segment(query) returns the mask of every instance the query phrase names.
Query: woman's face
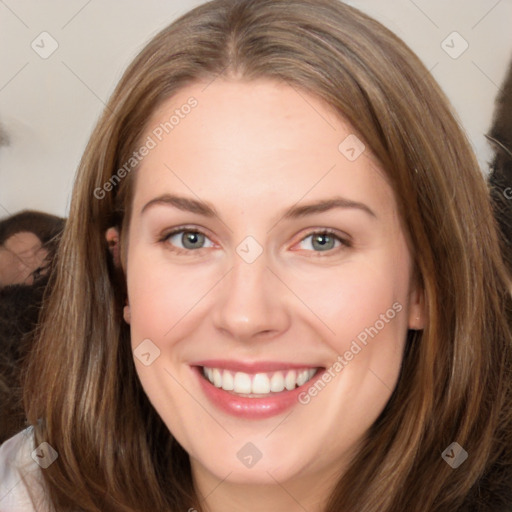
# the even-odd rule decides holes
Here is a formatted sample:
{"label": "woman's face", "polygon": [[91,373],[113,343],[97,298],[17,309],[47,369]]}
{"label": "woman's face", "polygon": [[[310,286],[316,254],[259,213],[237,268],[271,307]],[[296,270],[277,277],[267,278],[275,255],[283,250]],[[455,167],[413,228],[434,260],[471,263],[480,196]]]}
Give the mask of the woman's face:
{"label": "woman's face", "polygon": [[[146,147],[137,175],[126,257],[126,265],[132,344],[136,368],[145,392],[170,431],[190,455],[194,476],[206,484],[224,480],[224,484],[260,483],[320,486],[335,478],[388,401],[397,382],[408,328],[422,328],[421,292],[411,285],[411,259],[401,226],[393,193],[368,149],[364,150],[349,126],[312,95],[271,81],[244,82],[218,80],[187,87],[157,110],[142,140]],[[197,102],[195,108],[183,108],[192,96]]]}
{"label": "woman's face", "polygon": [[30,285],[34,283],[34,272],[43,267],[48,255],[48,251],[42,247],[41,241],[34,233],[22,231],[15,234],[6,239],[2,246],[0,244],[0,287],[17,284],[21,284]]}

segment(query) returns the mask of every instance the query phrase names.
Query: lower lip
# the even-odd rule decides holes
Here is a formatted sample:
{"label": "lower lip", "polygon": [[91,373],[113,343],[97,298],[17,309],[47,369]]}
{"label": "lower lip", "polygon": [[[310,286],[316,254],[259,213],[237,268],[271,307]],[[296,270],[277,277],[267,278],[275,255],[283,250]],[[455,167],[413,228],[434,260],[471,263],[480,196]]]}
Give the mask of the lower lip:
{"label": "lower lip", "polygon": [[224,390],[213,385],[203,375],[203,371],[201,367],[192,367],[199,379],[200,385],[207,398],[216,406],[222,410],[230,414],[241,418],[250,419],[264,419],[278,415],[298,404],[298,396],[320,377],[324,370],[320,368],[314,377],[301,386],[289,391],[286,390],[278,393],[273,393],[257,398],[253,398],[243,397]]}

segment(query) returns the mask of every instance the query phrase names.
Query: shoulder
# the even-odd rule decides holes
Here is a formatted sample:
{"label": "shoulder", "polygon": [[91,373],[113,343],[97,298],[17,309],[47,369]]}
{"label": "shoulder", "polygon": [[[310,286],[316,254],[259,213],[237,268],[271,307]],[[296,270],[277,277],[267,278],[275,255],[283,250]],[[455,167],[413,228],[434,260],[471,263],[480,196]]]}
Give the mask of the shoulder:
{"label": "shoulder", "polygon": [[[0,447],[0,512],[46,512],[49,508],[45,499],[44,485],[42,475],[42,468],[45,464],[44,451],[36,452],[34,444],[33,428],[29,427],[4,442]],[[43,453],[42,463],[36,461]]]}

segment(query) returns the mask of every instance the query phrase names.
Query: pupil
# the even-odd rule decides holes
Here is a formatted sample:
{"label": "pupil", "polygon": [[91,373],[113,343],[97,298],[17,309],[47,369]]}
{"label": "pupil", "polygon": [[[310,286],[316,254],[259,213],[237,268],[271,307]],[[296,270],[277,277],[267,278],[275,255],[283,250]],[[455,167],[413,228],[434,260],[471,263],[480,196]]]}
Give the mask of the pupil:
{"label": "pupil", "polygon": [[316,236],[313,241],[313,246],[315,243],[319,244],[320,249],[330,249],[333,241],[331,235],[322,234]]}
{"label": "pupil", "polygon": [[189,248],[196,248],[195,244],[196,244],[201,241],[201,234],[196,232],[189,232],[184,235],[184,244],[183,242],[184,247]]}

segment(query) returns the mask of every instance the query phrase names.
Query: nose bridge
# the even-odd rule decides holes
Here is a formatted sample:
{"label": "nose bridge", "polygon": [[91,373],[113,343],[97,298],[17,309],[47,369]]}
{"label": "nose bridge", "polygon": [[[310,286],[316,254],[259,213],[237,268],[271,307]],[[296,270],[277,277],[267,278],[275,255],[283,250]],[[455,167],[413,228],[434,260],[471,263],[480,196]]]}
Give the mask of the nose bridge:
{"label": "nose bridge", "polygon": [[255,260],[250,263],[238,254],[234,254],[232,269],[226,277],[222,291],[222,298],[218,301],[215,319],[216,327],[228,332],[234,337],[241,339],[248,339],[260,333],[276,333],[286,328],[288,317],[284,301],[283,292],[278,286],[272,273],[267,267],[269,263],[266,255],[263,251]]}
{"label": "nose bridge", "polygon": [[262,299],[265,292],[265,287],[268,269],[266,259],[262,256],[252,263],[248,263],[237,256],[234,260],[230,279],[231,291],[231,296],[237,296],[239,301],[243,303]]}

